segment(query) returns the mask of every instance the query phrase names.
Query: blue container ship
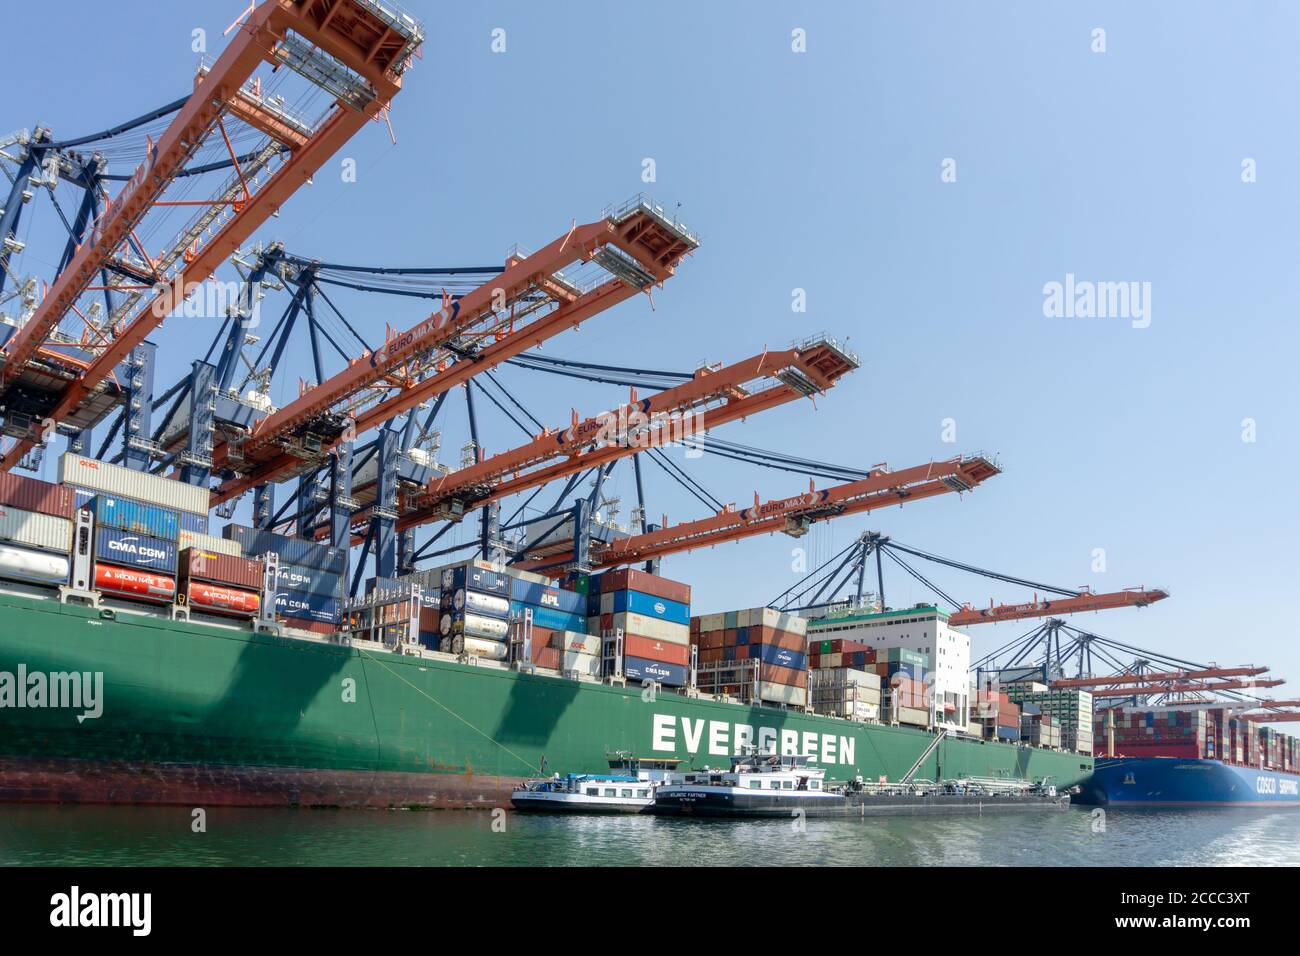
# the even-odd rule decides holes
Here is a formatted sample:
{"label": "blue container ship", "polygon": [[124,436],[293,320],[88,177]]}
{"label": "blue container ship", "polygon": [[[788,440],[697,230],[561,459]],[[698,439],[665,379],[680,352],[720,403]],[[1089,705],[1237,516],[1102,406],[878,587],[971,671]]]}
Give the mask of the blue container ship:
{"label": "blue container ship", "polygon": [[1096,757],[1092,774],[1079,785],[1081,791],[1074,801],[1092,805],[1118,807],[1300,807],[1300,774],[1231,764],[1213,758],[1157,757]]}

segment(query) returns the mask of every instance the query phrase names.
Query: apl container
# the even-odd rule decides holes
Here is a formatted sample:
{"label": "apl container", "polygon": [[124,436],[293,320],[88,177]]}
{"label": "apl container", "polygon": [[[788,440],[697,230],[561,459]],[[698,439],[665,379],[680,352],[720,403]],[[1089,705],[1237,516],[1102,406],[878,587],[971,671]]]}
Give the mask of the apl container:
{"label": "apl container", "polygon": [[170,576],[175,574],[177,567],[177,552],[175,542],[112,528],[99,528],[95,535],[95,550],[96,558],[116,565],[160,572]]}
{"label": "apl container", "polygon": [[133,568],[123,567],[97,562],[95,569],[95,587],[102,591],[156,603],[170,603],[176,594],[174,578],[166,575],[153,573]]}
{"label": "apl container", "polygon": [[0,577],[16,580],[42,584],[59,585],[66,584],[70,573],[70,560],[66,556],[45,552],[39,552],[23,548],[0,544]]}
{"label": "apl container", "polygon": [[186,589],[186,598],[191,609],[235,616],[248,617],[255,616],[260,608],[260,596],[255,592],[199,581],[190,580]]}
{"label": "apl container", "polygon": [[179,512],[174,509],[109,495],[99,494],[85,505],[95,514],[96,525],[100,528],[110,528],[176,542],[179,530]]}
{"label": "apl container", "polygon": [[70,485],[207,516],[210,503],[210,490],[204,485],[194,485],[66,452],[59,460],[58,475],[59,483]]}
{"label": "apl container", "polygon": [[67,554],[71,551],[73,524],[69,519],[7,505],[0,505],[0,541],[25,547]]}
{"label": "apl container", "polygon": [[75,495],[73,489],[9,472],[0,472],[0,504],[11,506],[27,511],[71,520],[75,509]]}
{"label": "apl container", "polygon": [[544,607],[570,614],[585,614],[587,603],[586,595],[529,580],[517,578],[511,575],[511,601],[538,607]]}
{"label": "apl container", "polygon": [[652,680],[668,686],[685,686],[688,672],[686,667],[641,658],[625,657],[623,663],[624,674],[626,678],[645,681]]}

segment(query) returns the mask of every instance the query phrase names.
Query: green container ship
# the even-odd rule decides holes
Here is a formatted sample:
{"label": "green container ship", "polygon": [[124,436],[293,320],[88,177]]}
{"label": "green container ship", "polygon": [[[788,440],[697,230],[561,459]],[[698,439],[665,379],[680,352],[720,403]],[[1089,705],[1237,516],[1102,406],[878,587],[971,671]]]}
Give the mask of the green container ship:
{"label": "green container ship", "polygon": [[[601,772],[612,752],[681,758],[687,767],[718,766],[748,744],[807,754],[834,780],[901,778],[930,746],[934,735],[922,729],[855,722],[774,707],[745,705],[669,692],[524,673],[500,665],[463,663],[438,653],[403,654],[322,638],[278,636],[239,626],[176,621],[164,616],[57,602],[54,598],[4,592],[0,602],[0,801],[191,805],[460,808],[509,806],[510,788],[522,779],[550,772]],[[1091,774],[1092,757],[952,736],[944,738],[917,771],[918,778],[984,777],[1035,780],[1070,786]]]}

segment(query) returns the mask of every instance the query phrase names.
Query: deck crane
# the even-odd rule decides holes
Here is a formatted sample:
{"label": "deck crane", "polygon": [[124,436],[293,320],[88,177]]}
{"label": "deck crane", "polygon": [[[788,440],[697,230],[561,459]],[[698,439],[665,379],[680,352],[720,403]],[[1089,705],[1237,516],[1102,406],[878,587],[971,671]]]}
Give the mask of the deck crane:
{"label": "deck crane", "polygon": [[[175,307],[229,256],[367,122],[380,117],[401,87],[402,74],[425,38],[422,25],[379,0],[270,0],[250,11],[215,64],[200,71],[194,89],[119,194],[103,208],[83,241],[24,325],[5,345],[0,382],[7,417],[64,420],[74,415]],[[181,198],[169,190],[199,151],[210,142],[223,143],[235,159],[228,125],[243,122],[266,136],[266,143],[208,200]],[[123,297],[107,321],[94,327],[89,360],[65,367],[48,355],[47,342],[66,334],[61,328],[95,279],[106,271],[133,276],[112,286]],[[334,101],[326,116],[314,126],[290,117],[278,101],[264,96],[257,69],[264,64],[296,73]],[[137,238],[141,224],[180,205],[198,210],[163,254],[150,257]],[[8,470],[41,440],[36,423],[20,435],[7,420],[7,431],[19,439],[0,461],[0,470]],[[278,155],[281,164],[269,173],[270,160]]]}
{"label": "deck crane", "polygon": [[[587,564],[592,569],[618,567],[767,533],[782,532],[798,538],[813,524],[836,517],[917,501],[947,493],[968,491],[1001,471],[991,460],[977,456],[936,462],[895,471],[873,469],[867,478],[819,490],[812,488],[805,494],[760,503],[756,494],[753,508],[738,509],[731,504],[713,516],[610,540],[591,554]],[[554,572],[556,568],[572,566],[576,560],[571,544],[559,554],[535,557],[517,562],[521,568]]]}
{"label": "deck crane", "polygon": [[[512,254],[500,275],[453,300],[407,331],[389,331],[384,345],[352,361],[346,369],[308,389],[296,400],[255,423],[242,441],[218,443],[213,455],[214,466],[237,473],[214,490],[213,504],[233,499],[249,488],[315,468],[343,438],[371,430],[567,329],[639,293],[648,293],[672,276],[679,261],[699,246],[696,237],[645,196],[639,196],[594,222],[576,226],[534,254]],[[602,272],[595,284],[585,290],[568,279],[561,270],[578,262],[594,263]]]}
{"label": "deck crane", "polygon": [[[1168,597],[1166,590],[1138,588],[1109,593],[1096,593],[1086,588],[1067,589],[1039,583],[989,570],[910,547],[878,532],[865,532],[846,548],[810,574],[806,580],[789,588],[769,603],[787,609],[847,603],[838,596],[847,589],[857,593],[847,601],[862,604],[868,568],[874,562],[878,598],[884,606],[884,582],[883,559],[888,558],[956,609],[950,613],[949,624],[955,628],[976,624],[1046,617],[1123,607],[1143,607]],[[1036,592],[1033,601],[1017,604],[992,605],[985,609],[975,609],[968,603],[960,603],[932,582],[909,562],[909,558],[916,558],[996,580],[1061,596],[1040,600]]]}

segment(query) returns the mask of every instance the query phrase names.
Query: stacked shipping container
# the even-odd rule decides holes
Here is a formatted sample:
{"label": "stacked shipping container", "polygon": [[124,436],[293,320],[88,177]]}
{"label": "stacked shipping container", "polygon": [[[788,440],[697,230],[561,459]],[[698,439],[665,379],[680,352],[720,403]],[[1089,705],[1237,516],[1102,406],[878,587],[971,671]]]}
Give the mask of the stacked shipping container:
{"label": "stacked shipping container", "polygon": [[73,530],[74,497],[71,489],[11,473],[0,473],[0,577],[42,584],[62,585],[68,582]]}
{"label": "stacked shipping container", "polygon": [[622,634],[622,673],[627,679],[657,682],[666,686],[679,687],[688,684],[690,652],[690,586],[639,570],[618,569],[588,578],[587,609],[587,633],[601,636],[605,675],[612,674],[617,662],[617,634]]}
{"label": "stacked shipping container", "polygon": [[257,558],[276,552],[279,558],[274,609],[276,614],[289,625],[309,630],[331,630],[340,623],[347,552],[317,542],[231,523],[223,529],[223,538],[239,545],[243,554]]}
{"label": "stacked shipping container", "polygon": [[697,647],[699,687],[702,691],[805,708],[808,703],[807,625],[805,618],[763,607],[694,617],[690,621],[690,642]]}

